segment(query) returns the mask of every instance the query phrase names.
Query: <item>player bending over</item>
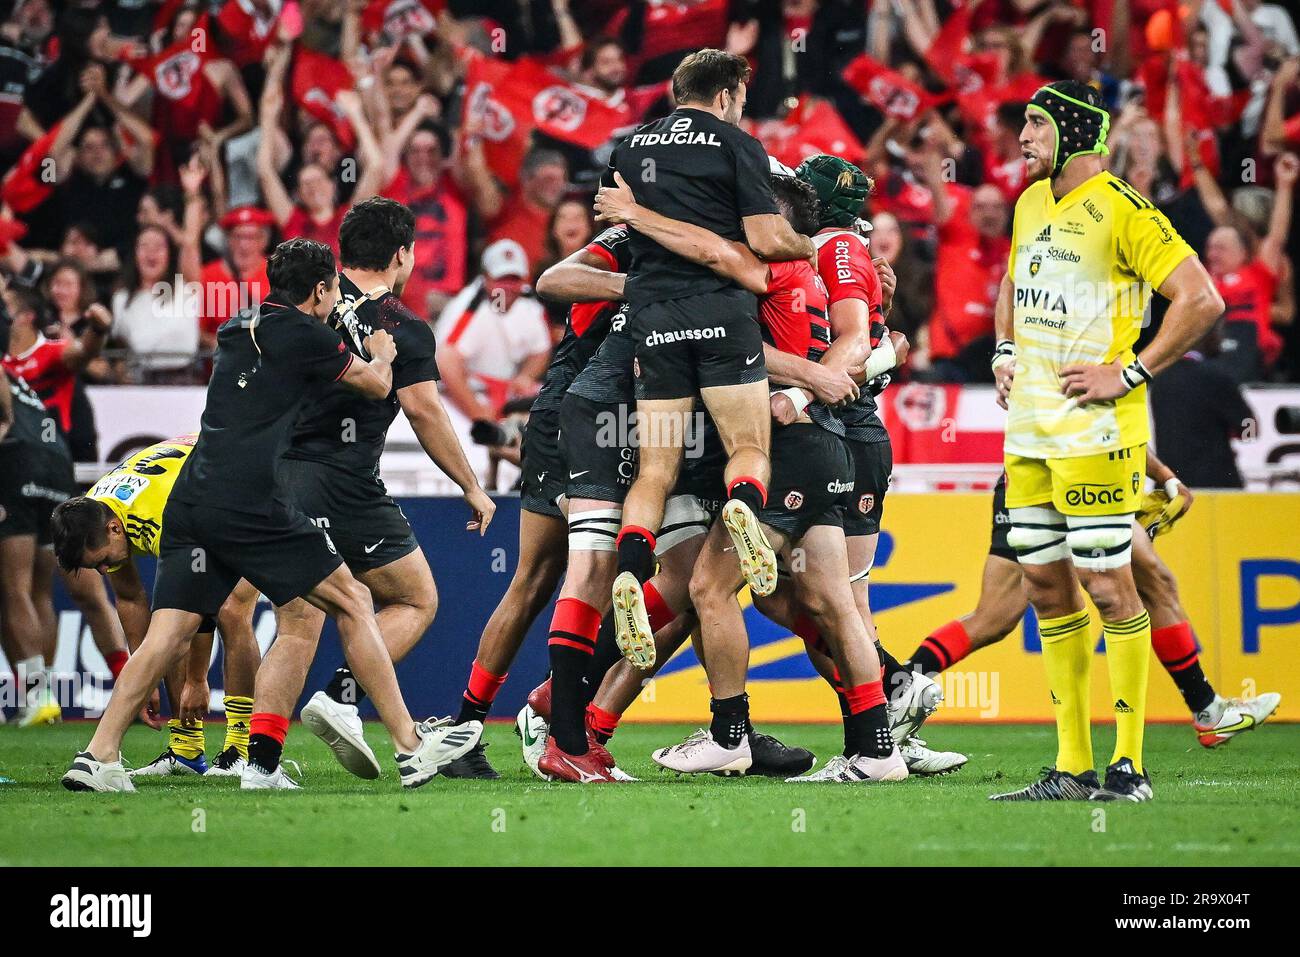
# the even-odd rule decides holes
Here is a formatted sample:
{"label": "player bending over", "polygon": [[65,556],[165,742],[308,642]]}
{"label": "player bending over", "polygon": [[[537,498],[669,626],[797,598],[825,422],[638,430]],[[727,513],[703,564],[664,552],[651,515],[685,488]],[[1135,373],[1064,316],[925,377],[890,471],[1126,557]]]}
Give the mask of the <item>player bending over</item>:
{"label": "player bending over", "polygon": [[[405,705],[365,587],[349,574],[330,539],[289,500],[276,474],[303,401],[322,383],[341,382],[374,399],[386,398],[392,388],[393,340],[385,330],[376,331],[365,344],[371,360],[360,359],[325,322],[332,312],[339,288],[334,256],[326,245],[297,238],[279,245],[268,260],[269,294],[261,306],[233,317],[218,330],[218,347],[197,444],[180,471],[164,512],[152,614],[146,637],[124,669],[88,747],[76,755],[62,781],[69,790],[134,791],[120,760],[120,742],[131,720],[174,660],[181,655],[204,617],[216,614],[242,576],[278,606],[301,596],[336,619],[349,664],[372,699],[391,738],[403,787],[427,784],[442,766],[467,751],[478,737],[449,746],[449,728],[414,723]],[[250,722],[250,759],[260,727],[283,740],[284,719],[255,713]],[[274,657],[266,657],[258,678],[276,680]],[[241,781],[250,781],[251,759]]]}
{"label": "player bending over", "polygon": [[[216,615],[203,618],[187,655],[168,670],[163,679],[173,715],[168,722],[169,746],[153,761],[131,772],[132,777],[180,774],[240,775],[248,757],[249,723],[253,708],[254,681],[261,656],[251,623],[259,592],[245,581],[239,583]],[[75,497],[56,507],[52,519],[54,548],[59,564],[75,578],[84,568],[100,572],[109,581],[127,642],[134,651],[142,643],[150,622],[150,601],[134,561],[141,554],[158,558],[164,510],[180,469],[192,451],[196,437],[189,435],[154,445],[132,455],[98,480],[84,496]],[[214,632],[219,626],[224,650],[224,705],[227,721],[224,744],[211,765],[206,761],[203,719],[209,709],[208,673]]]}
{"label": "player bending over", "polygon": [[[1152,622],[1152,650],[1178,689],[1192,716],[1193,727],[1202,746],[1210,749],[1262,724],[1279,707],[1281,695],[1270,692],[1251,698],[1224,698],[1216,692],[1200,665],[1196,638],[1180,599],[1176,579],[1154,549],[1154,538],[1170,529],[1192,507],[1193,495],[1164,463],[1147,450],[1147,475],[1155,481],[1157,490],[1144,498],[1133,537],[1133,575],[1138,594]],[[1005,475],[994,488],[990,550],[984,566],[980,595],[974,611],[933,631],[913,653],[906,667],[934,676],[952,667],[976,650],[1004,639],[1020,623],[1026,608],[1022,574],[1015,551],[1006,543],[1010,519],[1005,504]]]}
{"label": "player bending over", "polygon": [[[1030,183],[1016,204],[1009,266],[997,302],[995,376],[1009,395],[1005,445],[1010,532],[1040,624],[1043,657],[1056,715],[1058,754],[1040,781],[994,800],[1149,800],[1153,794],[1142,756],[1151,622],[1137,592],[1130,563],[1133,521],[1141,502],[1149,430],[1146,402],[1146,383],[1202,337],[1224,308],[1204,267],[1158,209],[1103,166],[1109,117],[1096,90],[1071,80],[1040,87],[1027,106],[1020,139]],[[1080,584],[1101,613],[1116,726],[1116,744],[1102,783],[1093,768],[1089,703],[1089,676],[1094,639]],[[1133,351],[1152,287],[1171,302],[1157,335],[1139,356]]]}

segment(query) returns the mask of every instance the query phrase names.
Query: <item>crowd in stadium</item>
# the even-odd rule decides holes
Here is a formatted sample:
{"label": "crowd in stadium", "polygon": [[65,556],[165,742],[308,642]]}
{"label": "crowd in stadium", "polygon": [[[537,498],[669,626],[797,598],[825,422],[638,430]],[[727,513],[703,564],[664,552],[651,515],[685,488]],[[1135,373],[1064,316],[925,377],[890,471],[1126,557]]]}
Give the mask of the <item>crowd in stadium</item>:
{"label": "crowd in stadium", "polygon": [[448,398],[469,419],[497,418],[508,401],[535,393],[565,315],[536,297],[530,285],[545,268],[583,247],[595,232],[591,198],[614,141],[635,125],[671,111],[667,79],[685,52],[713,45],[747,56],[754,70],[744,124],[776,158],[790,165],[825,151],[859,163],[876,180],[869,206],[873,250],[899,277],[891,325],[913,340],[906,375],[924,381],[989,382],[995,296],[1008,258],[1011,211],[1025,176],[1019,138],[1027,98],[1046,80],[1068,78],[1095,84],[1111,111],[1110,166],[1158,206],[1205,261],[1228,307],[1211,352],[1236,382],[1300,380],[1290,217],[1300,149],[1300,43],[1293,18],[1282,6],[1253,0],[593,0],[151,0],[11,0],[0,5],[0,263],[14,327],[7,367],[26,378],[59,415],[80,460],[97,460],[87,384],[205,382],[218,325],[267,291],[265,254],[280,240],[304,235],[337,246],[338,226],[351,204],[377,194],[408,204],[417,214],[416,268],[402,298],[435,328]]}

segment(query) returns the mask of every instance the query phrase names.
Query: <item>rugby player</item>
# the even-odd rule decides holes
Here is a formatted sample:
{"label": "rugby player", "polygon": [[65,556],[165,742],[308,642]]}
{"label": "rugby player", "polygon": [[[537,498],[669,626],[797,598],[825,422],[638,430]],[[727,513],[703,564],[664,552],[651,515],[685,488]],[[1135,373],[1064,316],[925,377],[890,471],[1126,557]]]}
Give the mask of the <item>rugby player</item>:
{"label": "rugby player", "polygon": [[[1180,600],[1176,578],[1154,549],[1154,537],[1168,531],[1190,509],[1194,496],[1148,448],[1147,473],[1157,488],[1144,498],[1133,537],[1133,576],[1142,603],[1151,619],[1153,652],[1180,692],[1192,716],[1193,728],[1202,746],[1210,749],[1260,725],[1277,709],[1282,696],[1271,691],[1252,698],[1225,698],[1216,692],[1201,666],[1195,634]],[[1015,552],[1007,542],[1010,519],[1005,503],[1005,475],[999,478],[994,490],[990,549],[984,565],[979,598],[975,610],[934,630],[915,651],[905,666],[933,676],[955,665],[973,652],[1006,638],[1020,622],[1026,609],[1022,572]]]}
{"label": "rugby player", "polygon": [[[618,539],[618,575],[611,591],[620,630],[646,627],[646,607],[640,584],[652,575],[655,537],[662,522],[665,502],[677,479],[683,453],[684,427],[699,396],[716,424],[728,458],[725,474],[727,500],[721,517],[732,538],[742,573],[756,594],[769,594],[776,585],[775,555],[755,521],[766,502],[770,468],[770,423],[762,338],[755,322],[755,296],[702,265],[670,251],[645,235],[631,233],[631,264],[625,289],[636,346],[634,366],[640,446],[638,475],[628,493]],[[750,69],[745,58],[706,48],[686,57],[673,72],[672,87],[676,109],[667,117],[642,126],[615,148],[602,184],[612,188],[615,174],[636,185],[643,207],[734,241],[745,240],[758,256],[769,262],[810,259],[815,251],[807,237],[796,234],[776,208],[768,177],[768,157],[758,141],[739,129]]]}
{"label": "rugby player", "polygon": [[[1151,621],[1140,600],[1130,565],[1133,519],[1140,506],[1149,430],[1146,403],[1146,383],[1199,340],[1223,311],[1223,302],[1196,255],[1149,200],[1103,168],[1109,117],[1097,90],[1075,81],[1059,81],[1040,88],[1029,101],[1020,138],[1030,182],[1016,204],[1009,266],[999,294],[994,372],[1010,406],[1004,441],[1010,532],[1040,624],[1043,657],[1056,714],[1058,750],[1054,766],[1022,790],[993,796],[995,800],[1150,800],[1152,792],[1142,753]],[[1093,639],[1080,584],[1101,612],[1117,740],[1103,782],[1093,769],[1088,688]],[[1157,334],[1139,355],[1133,352],[1152,287],[1171,302]]]}
{"label": "rugby player", "polygon": [[[778,423],[773,442],[772,502],[758,511],[758,528],[779,550],[788,545],[801,549],[800,560],[790,564],[801,604],[826,636],[839,669],[849,705],[842,773],[829,779],[846,782],[906,779],[907,769],[890,735],[879,660],[851,593],[841,507],[851,504],[853,469],[840,421],[822,403],[791,405],[792,396],[785,392],[770,401]],[[849,337],[832,344],[824,287],[809,261],[763,264],[742,242],[729,242],[697,226],[672,220],[638,205],[620,174],[617,189],[601,188],[596,207],[682,256],[695,257],[762,297],[758,313],[764,339],[771,345],[770,372],[782,382],[806,363],[823,363],[844,373],[861,369],[866,352],[866,339]],[[752,762],[747,694],[748,642],[736,593],[745,580],[728,553],[729,536],[723,522],[711,528],[689,582],[689,594],[700,623],[705,668],[710,680],[712,723],[680,744],[654,752],[654,759],[662,766],[685,773],[744,773]],[[809,235],[818,229],[818,200],[813,187],[790,176],[770,177],[779,210],[798,234]],[[647,628],[619,643],[635,664],[654,639]]]}
{"label": "rugby player", "polygon": [[[360,358],[325,322],[333,312],[338,290],[336,264],[329,246],[298,238],[280,244],[267,262],[271,291],[261,305],[222,324],[199,439],[181,469],[165,509],[151,621],[143,643],[126,665],[87,749],[76,755],[62,781],[71,790],[134,791],[120,760],[120,743],[131,719],[206,616],[216,614],[242,576],[278,606],[302,596],[336,619],[349,664],[370,696],[392,739],[403,787],[417,787],[432,779],[440,768],[472,747],[482,730],[449,744],[450,727],[414,722],[406,708],[366,590],[347,570],[328,536],[287,499],[277,473],[303,402],[319,383],[340,381],[372,399],[383,399],[391,392],[395,348],[390,333],[377,329],[364,344],[371,359]],[[260,750],[284,740],[286,719],[255,714],[251,718],[250,759],[241,776],[242,787],[277,787],[282,767],[269,776],[257,771]],[[258,674],[275,682],[276,657],[268,654]]]}
{"label": "rugby player", "polygon": [[[54,551],[60,566],[76,579],[82,569],[95,569],[107,578],[115,597],[116,609],[129,646],[133,651],[141,645],[150,622],[150,601],[133,559],[143,554],[158,558],[164,510],[181,467],[190,454],[197,436],[187,435],[137,451],[98,480],[84,496],[73,497],[54,508],[51,525]],[[260,655],[251,621],[259,593],[242,580],[215,616],[203,618],[186,659],[168,670],[164,680],[171,708],[168,747],[153,761],[131,772],[132,777],[183,774],[239,776],[248,757],[249,723],[252,715],[254,683]],[[206,761],[203,719],[209,709],[208,674],[214,631],[220,627],[224,652],[224,706],[227,722],[224,744],[211,765]]]}
{"label": "rugby player", "polygon": [[[367,360],[366,339],[379,329],[391,336],[397,348],[390,391],[378,400],[337,383],[328,383],[305,403],[278,473],[289,496],[312,522],[326,531],[348,569],[369,591],[376,605],[379,629],[393,664],[402,661],[430,626],[437,612],[438,596],[431,570],[401,509],[388,494],[378,471],[388,429],[400,409],[431,460],[460,487],[472,516],[466,528],[486,531],[496,507],[472,471],[441,401],[433,331],[400,298],[415,261],[415,218],[410,209],[392,200],[376,197],[351,206],[339,229],[340,295],[329,321],[355,356]],[[331,747],[343,767],[362,778],[378,778],[381,766],[364,738],[359,706],[367,690],[345,666],[301,709],[303,723]],[[257,712],[287,721],[304,685],[325,619],[324,611],[301,599],[277,610],[278,638],[268,656],[276,656],[281,683],[259,679]],[[281,738],[260,749],[257,766],[268,775],[276,771]]]}
{"label": "rugby player", "polygon": [[[571,385],[605,339],[615,321],[621,326],[626,320],[622,298],[628,260],[627,228],[618,225],[604,230],[583,248],[546,270],[537,281],[538,294],[553,301],[570,303],[564,334],[556,349],[541,387],[531,407],[522,445],[519,553],[513,579],[484,628],[463,696],[457,723],[485,720],[528,630],[549,601],[566,568],[568,524],[565,513],[583,514],[583,506],[571,510],[567,499],[566,460],[560,449],[560,413]],[[443,772],[453,776],[492,778],[499,776],[478,749]],[[580,555],[568,571],[569,580],[584,575]],[[529,733],[528,739],[545,746],[545,729]],[[613,550],[613,531],[609,533],[608,549]],[[625,480],[630,483],[632,462]]]}
{"label": "rugby player", "polygon": [[[20,286],[9,286],[0,279],[3,295],[0,310],[0,355],[19,400],[19,414],[28,421],[22,431],[38,444],[24,447],[32,454],[19,456],[0,478],[0,573],[0,617],[17,637],[11,639],[14,649],[21,645],[29,650],[10,659],[18,670],[38,680],[20,707],[19,727],[31,727],[60,720],[62,713],[48,668],[52,666],[57,647],[57,622],[53,602],[53,580],[56,564],[48,539],[50,511],[75,492],[74,471],[68,437],[74,375],[99,353],[113,318],[102,305],[94,304],[85,311],[85,329],[78,339],[48,340],[41,333],[43,302],[34,291]],[[64,576],[65,588],[90,628],[95,643],[115,679],[129,657],[124,637],[102,582],[97,578]],[[38,404],[31,405],[29,392],[38,396]],[[3,386],[4,399],[10,399],[9,386]]]}
{"label": "rugby player", "polygon": [[[807,158],[794,173],[814,188],[819,200],[819,229],[812,238],[817,248],[817,268],[828,294],[830,327],[834,339],[869,343],[864,375],[869,381],[885,375],[905,358],[906,339],[900,333],[890,332],[885,324],[892,301],[892,282],[887,292],[877,270],[889,271],[886,262],[873,263],[869,246],[870,224],[862,218],[863,206],[874,184],[859,168],[838,157],[822,154]],[[943,773],[961,766],[953,763],[960,755],[943,759],[911,739],[943,699],[937,684],[924,678],[917,680],[881,644],[870,609],[869,584],[893,462],[889,434],[880,421],[873,392],[864,388],[856,400],[837,410],[855,465],[855,501],[846,513],[844,526],[855,601],[880,658],[891,712],[891,730],[914,773]],[[821,643],[811,622],[802,615],[794,621],[794,630],[814,649]]]}

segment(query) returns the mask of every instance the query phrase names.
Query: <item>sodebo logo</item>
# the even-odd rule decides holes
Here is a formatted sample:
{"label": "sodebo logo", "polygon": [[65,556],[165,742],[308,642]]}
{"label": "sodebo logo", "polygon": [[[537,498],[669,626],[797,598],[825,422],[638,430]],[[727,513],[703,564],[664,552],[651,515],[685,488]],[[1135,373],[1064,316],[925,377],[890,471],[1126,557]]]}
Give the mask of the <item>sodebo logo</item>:
{"label": "sodebo logo", "polygon": [[671,330],[665,333],[654,331],[645,339],[645,344],[649,347],[675,342],[712,339],[726,337],[725,327],[717,326],[701,328],[678,330]]}
{"label": "sodebo logo", "polygon": [[1083,506],[1119,504],[1123,501],[1122,486],[1109,487],[1084,484],[1086,485],[1072,486],[1067,490],[1065,498],[1066,504],[1074,507]]}
{"label": "sodebo logo", "polygon": [[58,929],[87,929],[128,928],[136,938],[148,937],[151,933],[152,896],[148,894],[82,894],[75,885],[68,894],[56,894],[51,899],[50,927]]}

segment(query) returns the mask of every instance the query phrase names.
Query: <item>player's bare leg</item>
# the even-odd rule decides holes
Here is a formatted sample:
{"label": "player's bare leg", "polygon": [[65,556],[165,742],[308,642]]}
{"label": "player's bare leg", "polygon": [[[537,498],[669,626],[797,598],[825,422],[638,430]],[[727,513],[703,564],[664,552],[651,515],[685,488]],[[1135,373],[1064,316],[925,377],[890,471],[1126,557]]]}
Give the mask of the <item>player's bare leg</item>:
{"label": "player's bare leg", "polygon": [[504,682],[528,630],[548,604],[565,570],[568,557],[568,528],[564,519],[540,515],[525,510],[520,513],[519,552],[515,571],[505,593],[492,613],[482,633],[457,721],[485,720],[498,690]]}
{"label": "player's bare leg", "polygon": [[732,539],[744,579],[755,596],[770,594],[776,586],[776,561],[774,544],[766,539],[756,517],[765,501],[771,477],[771,434],[770,393],[765,380],[742,385],[701,389],[701,398],[715,424],[728,458],[724,479],[728,497],[721,518]]}
{"label": "player's bare leg", "polygon": [[980,594],[974,611],[940,627],[930,634],[913,653],[907,664],[908,668],[920,671],[932,677],[952,666],[974,651],[1000,641],[1013,631],[1022,619],[1027,607],[1027,601],[1021,565],[1013,560],[990,554],[986,559],[982,573]]}
{"label": "player's bare leg", "polygon": [[1281,696],[1273,691],[1252,697],[1226,698],[1217,694],[1201,668],[1196,638],[1181,602],[1175,577],[1156,552],[1154,544],[1142,529],[1135,527],[1133,539],[1132,571],[1138,593],[1151,619],[1153,648],[1157,658],[1173,680],[1193,716],[1193,724],[1201,744],[1210,749],[1260,725],[1277,710]]}
{"label": "player's bare leg", "polygon": [[[53,623],[52,599],[42,597],[38,600],[35,571],[38,550],[35,535],[20,535],[0,538],[0,618],[8,640],[17,651],[10,659],[19,680],[18,699],[24,705],[20,726],[48,723],[57,719],[61,713],[57,703],[50,695],[48,670],[53,664],[53,652],[49,635],[54,629],[43,623],[41,608],[48,607],[47,622]],[[28,694],[22,683],[30,676],[37,678],[43,685],[29,707],[27,703]]]}
{"label": "player's bare leg", "polygon": [[614,781],[601,753],[591,753],[584,712],[590,695],[585,686],[602,619],[610,600],[610,592],[619,561],[618,553],[611,549],[610,534],[618,525],[618,503],[576,497],[568,503],[569,529],[568,567],[552,619],[548,643],[551,672],[549,732],[544,751],[538,758],[538,772],[559,780],[585,782]]}
{"label": "player's bare leg", "polygon": [[185,652],[201,620],[200,615],[176,609],[156,609],[152,614],[148,631],[140,646],[130,658],[119,676],[114,692],[87,748],[77,756],[62,783],[71,790],[97,790],[128,791],[135,790],[120,762],[121,739],[136,715],[165,673]]}

